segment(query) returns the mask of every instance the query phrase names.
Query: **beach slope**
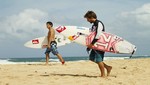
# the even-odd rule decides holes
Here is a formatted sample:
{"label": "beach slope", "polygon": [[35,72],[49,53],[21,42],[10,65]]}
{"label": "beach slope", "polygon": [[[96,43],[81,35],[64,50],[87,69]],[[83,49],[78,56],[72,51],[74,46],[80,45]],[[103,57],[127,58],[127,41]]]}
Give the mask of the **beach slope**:
{"label": "beach slope", "polygon": [[58,62],[54,62],[49,65],[50,66],[46,66],[42,65],[45,63],[33,64],[24,64],[4,65],[0,65],[0,75],[1,73],[0,80],[0,85],[149,85],[150,83],[150,68],[149,61],[150,63],[150,58],[145,58],[147,59],[137,59],[119,60],[115,60],[105,61],[108,65],[112,65],[113,67],[112,71],[109,77],[105,78],[98,77],[100,76],[100,72],[98,66],[92,62],[88,61],[68,62],[66,62],[66,65],[60,65],[62,64]]}

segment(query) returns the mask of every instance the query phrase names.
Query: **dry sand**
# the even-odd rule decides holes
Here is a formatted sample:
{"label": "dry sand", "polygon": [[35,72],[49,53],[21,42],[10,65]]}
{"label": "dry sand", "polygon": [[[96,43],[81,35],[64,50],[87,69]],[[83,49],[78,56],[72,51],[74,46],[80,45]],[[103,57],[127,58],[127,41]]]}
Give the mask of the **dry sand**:
{"label": "dry sand", "polygon": [[43,64],[26,64],[18,65],[20,64],[12,65],[0,65],[0,85],[150,85],[150,58],[145,58],[147,59],[137,59],[121,60],[117,60],[105,61],[108,65],[112,65],[113,67],[110,77],[104,78],[98,77],[100,76],[100,72],[98,66],[94,63],[89,61],[73,62],[66,62],[66,65],[62,65],[59,63],[57,63],[55,62],[48,66],[44,66]]}

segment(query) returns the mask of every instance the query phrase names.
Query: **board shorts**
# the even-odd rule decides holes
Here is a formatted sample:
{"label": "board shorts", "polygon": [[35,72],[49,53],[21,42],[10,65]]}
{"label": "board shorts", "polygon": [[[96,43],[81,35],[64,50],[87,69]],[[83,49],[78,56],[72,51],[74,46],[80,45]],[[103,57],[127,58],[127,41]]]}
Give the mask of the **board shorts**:
{"label": "board shorts", "polygon": [[100,62],[102,62],[104,57],[105,52],[100,51],[96,50],[93,50],[93,48],[89,56],[89,60],[90,60],[97,63]]}
{"label": "board shorts", "polygon": [[52,55],[57,55],[59,53],[57,49],[57,45],[56,41],[52,41],[50,45],[50,48],[47,48],[45,52],[45,54],[49,54],[51,52],[54,54]]}

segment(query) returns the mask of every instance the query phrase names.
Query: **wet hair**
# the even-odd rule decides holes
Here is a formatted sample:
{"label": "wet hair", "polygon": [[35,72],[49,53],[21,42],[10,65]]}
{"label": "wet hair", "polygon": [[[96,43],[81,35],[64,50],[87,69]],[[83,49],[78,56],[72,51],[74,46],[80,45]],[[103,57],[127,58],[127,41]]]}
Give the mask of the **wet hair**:
{"label": "wet hair", "polygon": [[92,11],[88,11],[84,16],[84,18],[93,18],[97,19],[97,17],[96,13]]}
{"label": "wet hair", "polygon": [[52,26],[53,28],[53,23],[49,21],[45,24],[48,24]]}

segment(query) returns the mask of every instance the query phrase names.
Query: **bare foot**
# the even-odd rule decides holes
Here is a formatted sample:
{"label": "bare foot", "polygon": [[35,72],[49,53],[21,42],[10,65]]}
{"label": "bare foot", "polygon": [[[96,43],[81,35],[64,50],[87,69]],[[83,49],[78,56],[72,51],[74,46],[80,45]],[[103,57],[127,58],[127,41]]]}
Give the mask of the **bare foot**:
{"label": "bare foot", "polygon": [[65,63],[65,61],[61,62],[62,64],[63,66]]}
{"label": "bare foot", "polygon": [[45,66],[48,66],[50,64],[46,63],[45,62]]}
{"label": "bare foot", "polygon": [[106,76],[104,75],[99,76],[102,78],[106,78]]}
{"label": "bare foot", "polygon": [[107,69],[107,76],[109,76],[112,69],[112,67],[110,65]]}

